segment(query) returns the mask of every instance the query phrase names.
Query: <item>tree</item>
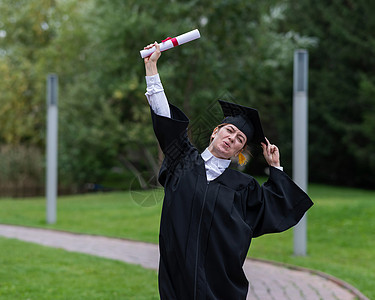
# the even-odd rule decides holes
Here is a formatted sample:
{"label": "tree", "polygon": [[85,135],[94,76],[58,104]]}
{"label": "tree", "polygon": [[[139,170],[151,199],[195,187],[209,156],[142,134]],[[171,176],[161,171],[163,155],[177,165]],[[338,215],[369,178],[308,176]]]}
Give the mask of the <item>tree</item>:
{"label": "tree", "polygon": [[0,4],[0,72],[0,118],[1,188],[5,188],[6,195],[24,195],[28,193],[43,190],[42,187],[44,175],[43,170],[43,161],[45,122],[45,88],[46,74],[42,67],[41,52],[51,43],[54,33],[54,28],[48,25],[49,21],[55,15],[55,1],[25,1],[21,0],[15,1],[2,0]]}
{"label": "tree", "polygon": [[39,1],[5,1],[0,1],[0,29],[2,33],[0,39],[0,67],[1,75],[0,88],[2,92],[0,96],[0,142],[18,144],[24,142],[40,145],[43,143],[44,115],[39,113],[44,110],[44,89],[45,75],[40,69],[40,51],[50,43],[53,35],[53,28],[48,27],[48,20],[53,15],[55,3],[47,0]]}
{"label": "tree", "polygon": [[375,10],[375,4],[369,1],[314,1],[305,0],[297,2],[289,1],[288,20],[295,30],[303,34],[316,37],[319,41],[317,47],[310,49],[309,99],[310,105],[310,143],[311,179],[317,181],[331,182],[337,184],[373,187],[375,166],[373,130],[375,126],[374,93],[375,58],[373,45],[374,41],[373,34],[375,27],[375,22],[371,16]]}
{"label": "tree", "polygon": [[[122,148],[123,157],[135,158],[138,166],[140,161],[139,157],[130,155],[132,149],[149,149],[155,142],[150,127],[149,118],[144,98],[144,70],[138,52],[145,44],[197,28],[201,31],[202,38],[189,45],[168,51],[161,58],[160,69],[169,99],[183,109],[191,119],[192,130],[196,130],[195,143],[202,149],[207,143],[210,132],[220,120],[220,108],[215,103],[218,98],[225,96],[243,104],[255,106],[263,112],[265,126],[272,137],[280,136],[280,140],[286,140],[285,128],[290,128],[289,123],[282,119],[276,117],[291,109],[291,81],[285,74],[291,74],[292,53],[295,48],[306,45],[311,45],[314,41],[300,37],[294,33],[279,34],[277,27],[285,8],[276,1],[259,2],[254,1],[187,1],[183,3],[174,1],[148,1],[140,3],[135,1],[103,1],[97,0],[92,17],[93,23],[91,27],[100,44],[100,51],[95,55],[102,68],[99,81],[107,99],[114,99],[113,104],[121,114],[128,132],[123,136],[124,142]],[[292,143],[288,140],[286,148]],[[204,126],[205,131],[199,131]]]}
{"label": "tree", "polygon": [[[102,180],[112,167],[124,166],[138,176],[144,171],[153,175],[158,169],[158,148],[152,130],[147,102],[145,98],[144,67],[139,52],[146,44],[198,28],[202,35],[201,39],[169,51],[163,54],[159,67],[169,100],[182,108],[191,119],[190,129],[196,145],[202,150],[207,145],[210,132],[221,120],[221,112],[216,100],[222,98],[258,108],[261,114],[267,136],[285,149],[291,148],[291,77],[292,55],[294,48],[313,44],[313,40],[302,37],[293,32],[279,32],[279,26],[284,18],[285,6],[280,0],[265,1],[223,0],[213,2],[192,0],[183,2],[174,1],[94,0],[75,1],[71,0],[44,1],[45,8],[41,9],[42,18],[35,18],[38,0],[5,2],[16,17],[12,18],[0,28],[6,32],[7,41],[0,65],[9,75],[17,76],[12,67],[4,63],[6,59],[22,61],[18,70],[25,67],[35,72],[35,80],[28,76],[13,78],[7,89],[14,100],[20,96],[10,86],[35,83],[35,91],[32,95],[32,108],[36,110],[36,116],[29,116],[35,126],[24,126],[42,149],[44,141],[45,89],[45,75],[55,71],[59,76],[60,92],[59,159],[60,177],[67,185],[80,185],[86,182]],[[13,38],[12,30],[26,30],[30,27],[42,28],[40,38],[35,41],[27,36],[21,40]],[[264,162],[251,165],[255,171],[263,172]],[[23,20],[23,27],[11,23],[15,19]],[[18,115],[30,115],[20,108]],[[288,165],[289,158],[286,154],[284,162]],[[10,104],[11,100],[7,98],[3,103]],[[25,135],[18,134],[26,143]],[[147,174],[143,179],[143,183],[148,181]]]}

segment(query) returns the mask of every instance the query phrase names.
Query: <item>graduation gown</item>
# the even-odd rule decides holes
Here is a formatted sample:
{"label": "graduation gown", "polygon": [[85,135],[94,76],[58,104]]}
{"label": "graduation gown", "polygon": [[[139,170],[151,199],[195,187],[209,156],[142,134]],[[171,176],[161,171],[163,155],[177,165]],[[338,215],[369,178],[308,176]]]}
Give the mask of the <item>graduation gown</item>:
{"label": "graduation gown", "polygon": [[182,111],[170,103],[171,118],[156,115],[151,109],[154,131],[165,156],[159,174],[159,182],[163,185],[165,194],[162,211],[159,238],[160,255],[159,274],[159,292],[162,300],[168,299],[246,299],[248,288],[248,282],[243,270],[243,266],[252,238],[268,233],[281,232],[297,224],[309,207],[313,204],[309,197],[283,172],[271,166],[269,180],[261,187],[254,178],[241,172],[228,168],[213,181],[207,181],[204,161],[198,151],[190,142],[187,136],[188,119]]}

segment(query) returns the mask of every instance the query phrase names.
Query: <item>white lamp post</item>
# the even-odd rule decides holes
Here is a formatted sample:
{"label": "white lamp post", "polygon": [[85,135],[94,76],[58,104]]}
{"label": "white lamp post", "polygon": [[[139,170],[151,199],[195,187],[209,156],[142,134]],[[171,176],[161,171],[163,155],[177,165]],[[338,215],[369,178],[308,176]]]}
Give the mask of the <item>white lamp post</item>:
{"label": "white lamp post", "polygon": [[46,215],[48,224],[52,224],[56,223],[56,209],[57,187],[57,155],[58,133],[58,76],[55,74],[49,74],[47,77],[47,133],[46,150],[47,154],[46,165],[46,193],[47,203]]}
{"label": "white lamp post", "polygon": [[[294,53],[294,73],[293,96],[293,179],[298,186],[306,192],[307,192],[308,175],[308,96],[308,52],[305,50],[296,50]],[[307,250],[307,216],[306,214],[295,227],[294,230],[294,255],[301,256],[306,256]]]}

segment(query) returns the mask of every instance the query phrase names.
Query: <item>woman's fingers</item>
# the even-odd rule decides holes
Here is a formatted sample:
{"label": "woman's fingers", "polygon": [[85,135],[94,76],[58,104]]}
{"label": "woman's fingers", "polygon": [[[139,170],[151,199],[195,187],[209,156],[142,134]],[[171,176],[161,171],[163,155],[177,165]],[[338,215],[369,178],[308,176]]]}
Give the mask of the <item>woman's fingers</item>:
{"label": "woman's fingers", "polygon": [[153,43],[148,45],[144,47],[145,51],[147,49],[153,48],[152,47],[156,46],[157,42],[155,42]]}

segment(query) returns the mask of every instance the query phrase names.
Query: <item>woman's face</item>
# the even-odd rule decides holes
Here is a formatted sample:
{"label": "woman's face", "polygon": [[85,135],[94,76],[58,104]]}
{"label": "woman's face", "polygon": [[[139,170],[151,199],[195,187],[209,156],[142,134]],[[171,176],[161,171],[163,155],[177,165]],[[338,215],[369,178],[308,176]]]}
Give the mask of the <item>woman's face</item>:
{"label": "woman's face", "polygon": [[213,155],[220,158],[228,159],[239,154],[246,144],[247,139],[244,133],[240,131],[237,127],[231,124],[227,124],[222,127],[216,127],[213,132],[212,135],[213,140],[212,141],[208,148]]}

